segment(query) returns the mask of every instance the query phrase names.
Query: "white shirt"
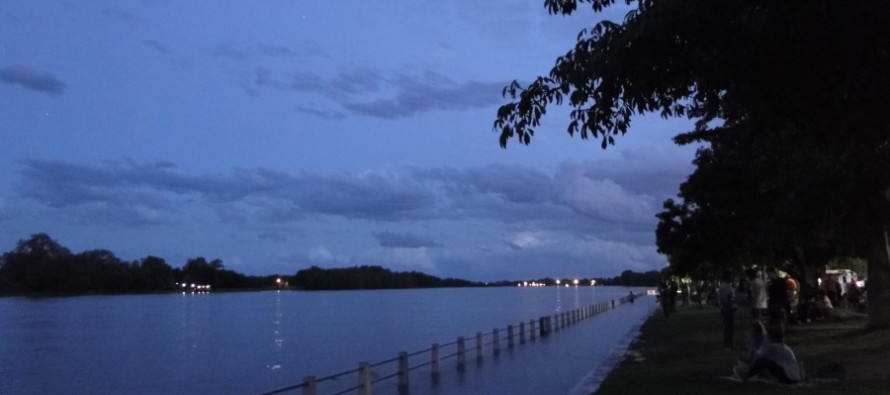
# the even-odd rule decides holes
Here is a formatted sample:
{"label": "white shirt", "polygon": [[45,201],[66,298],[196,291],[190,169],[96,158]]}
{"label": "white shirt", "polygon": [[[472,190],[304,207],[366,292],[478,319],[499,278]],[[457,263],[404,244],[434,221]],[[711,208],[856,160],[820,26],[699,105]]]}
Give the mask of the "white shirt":
{"label": "white shirt", "polygon": [[792,350],[785,343],[775,343],[767,341],[763,343],[758,351],[758,357],[765,358],[774,361],[781,367],[789,379],[796,381],[801,381],[801,375],[800,366]]}
{"label": "white shirt", "polygon": [[751,283],[752,294],[754,298],[754,302],[753,307],[759,309],[767,309],[767,296],[765,284],[763,280],[759,277],[756,277]]}

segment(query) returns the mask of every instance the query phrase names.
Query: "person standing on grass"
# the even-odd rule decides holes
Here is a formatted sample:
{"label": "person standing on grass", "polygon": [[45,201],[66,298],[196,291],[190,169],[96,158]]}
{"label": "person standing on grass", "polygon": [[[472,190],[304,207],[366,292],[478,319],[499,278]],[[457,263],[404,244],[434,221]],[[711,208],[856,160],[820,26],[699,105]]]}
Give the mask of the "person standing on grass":
{"label": "person standing on grass", "polygon": [[765,316],[767,309],[767,298],[766,285],[759,273],[753,269],[749,269],[745,272],[751,286],[751,292],[753,296],[752,319],[757,320],[761,320]]}
{"label": "person standing on grass", "polygon": [[848,308],[855,311],[859,311],[860,303],[861,292],[858,286],[854,280],[849,282],[846,295],[848,303]]}
{"label": "person standing on grass", "polygon": [[754,301],[754,297],[751,285],[745,277],[739,279],[738,284],[735,290],[735,304],[736,308],[735,313],[735,324],[739,327],[742,334],[744,334],[746,329],[751,325],[752,319],[752,313]]}
{"label": "person standing on grass", "polygon": [[669,288],[669,293],[670,297],[669,300],[672,314],[677,312],[676,308],[677,302],[677,295],[679,291],[679,287],[676,280],[671,280]]}
{"label": "person standing on grass", "polygon": [[735,298],[732,280],[732,273],[728,270],[723,272],[720,285],[718,291],[718,303],[723,321],[723,334],[724,348],[733,349],[734,325],[735,303]]}
{"label": "person standing on grass", "polygon": [[665,280],[659,285],[658,292],[661,303],[662,308],[665,318],[669,318],[671,311],[670,304],[669,287],[668,282],[669,281]]}
{"label": "person standing on grass", "polygon": [[780,327],[783,331],[787,318],[787,307],[789,304],[789,287],[787,281],[779,276],[777,272],[774,270],[770,272],[770,281],[767,289],[768,299],[769,325],[773,327]]}

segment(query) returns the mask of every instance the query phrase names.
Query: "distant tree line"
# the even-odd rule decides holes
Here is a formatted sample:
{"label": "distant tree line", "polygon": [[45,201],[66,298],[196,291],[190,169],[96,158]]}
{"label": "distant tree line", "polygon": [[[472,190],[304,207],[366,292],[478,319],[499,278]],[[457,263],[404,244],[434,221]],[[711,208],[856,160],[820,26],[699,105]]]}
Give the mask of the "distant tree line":
{"label": "distant tree line", "polygon": [[347,290],[370,289],[392,289],[481,286],[484,284],[460,279],[448,278],[443,279],[415,271],[407,272],[394,272],[379,266],[362,266],[347,268],[341,268],[323,269],[316,266],[298,271],[293,281],[293,285],[304,290]]}
{"label": "distant tree line", "polygon": [[[299,271],[293,276],[250,276],[226,269],[220,259],[208,261],[203,257],[189,259],[182,268],[174,268],[161,258],[152,255],[130,262],[119,259],[109,250],[95,249],[75,254],[43,232],[18,242],[14,249],[0,255],[0,294],[33,294],[66,295],[97,293],[169,292],[182,289],[182,284],[207,285],[216,290],[242,290],[286,287],[307,290],[342,290],[496,286],[516,286],[516,280],[484,283],[452,278],[441,278],[419,272],[395,272],[379,266],[364,266],[324,269],[315,266]],[[655,286],[663,275],[658,272],[637,273],[627,270],[617,277],[596,280],[598,285],[639,286]],[[548,278],[534,281],[548,285],[556,285],[558,280]],[[580,285],[589,285],[592,279],[579,279]]]}
{"label": "distant tree line", "polygon": [[589,278],[565,279],[543,278],[522,281],[510,280],[500,281],[486,284],[489,286],[515,286],[518,284],[539,284],[547,286],[562,285],[573,285],[577,279],[577,285],[584,286],[590,286],[595,280],[595,285],[646,287],[653,287],[658,285],[667,275],[664,271],[651,271],[640,273],[629,270],[626,270],[618,276],[610,278]]}
{"label": "distant tree line", "polygon": [[605,278],[597,281],[598,284],[618,286],[628,286],[651,287],[657,286],[664,277],[664,273],[657,271],[649,271],[640,273],[629,270],[625,270],[618,276],[611,278]]}
{"label": "distant tree line", "polygon": [[208,262],[204,257],[190,258],[182,268],[173,268],[163,258],[148,256],[137,261],[127,262],[120,259],[108,250],[99,249],[73,253],[44,233],[39,233],[26,240],[20,240],[14,250],[4,253],[0,259],[0,294],[59,294],[116,293],[171,291],[181,288],[180,283],[210,285],[212,289],[245,289],[260,288],[274,285],[276,276],[258,277],[246,275],[225,269],[221,261],[217,259]]}

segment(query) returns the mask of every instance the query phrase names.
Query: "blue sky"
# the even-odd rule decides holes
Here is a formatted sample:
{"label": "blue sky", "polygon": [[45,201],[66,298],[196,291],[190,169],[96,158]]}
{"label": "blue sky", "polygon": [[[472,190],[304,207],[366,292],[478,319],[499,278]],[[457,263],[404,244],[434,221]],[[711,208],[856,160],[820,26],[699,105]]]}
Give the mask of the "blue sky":
{"label": "blue sky", "polygon": [[45,232],[75,252],[104,247],[126,261],[157,254],[177,268],[193,256],[222,259],[227,268],[250,274],[292,273],[309,266],[338,267],[368,264],[478,280],[617,275],[623,270],[660,270],[666,262],[654,249],[655,212],[692,170],[693,148],[673,146],[670,137],[691,127],[687,121],[640,117],[617,145],[603,151],[597,143],[567,136],[568,108],[552,108],[531,145],[500,148],[492,124],[498,106],[505,103],[500,90],[514,79],[526,81],[548,72],[557,57],[571,48],[578,32],[603,17],[620,21],[625,12],[619,8],[601,15],[586,10],[569,17],[548,15],[540,2],[515,0],[395,1],[298,1],[226,2],[190,0],[94,1],[7,0],[0,4],[0,218],[0,251],[8,251],[33,233]]}

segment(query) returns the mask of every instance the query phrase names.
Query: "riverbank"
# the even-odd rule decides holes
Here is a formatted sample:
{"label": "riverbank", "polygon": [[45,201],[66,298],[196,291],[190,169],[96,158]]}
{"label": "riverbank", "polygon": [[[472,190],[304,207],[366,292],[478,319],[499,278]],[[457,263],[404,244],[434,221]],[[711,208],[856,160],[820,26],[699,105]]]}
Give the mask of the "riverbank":
{"label": "riverbank", "polygon": [[[722,350],[721,319],[715,308],[681,307],[667,320],[659,310],[641,327],[641,334],[630,348],[622,361],[600,386],[597,395],[637,394],[760,394],[764,392],[806,394],[887,394],[890,384],[890,331],[865,331],[866,317],[858,315],[847,314],[842,318],[801,325],[789,325],[786,341],[791,346],[811,377],[806,383],[790,386],[758,381],[742,383],[726,379],[734,361],[743,350]],[[813,378],[817,371],[827,369],[833,373],[841,372],[838,366],[843,366],[844,377],[839,379]],[[737,344],[742,344],[742,334],[737,330]]]}

